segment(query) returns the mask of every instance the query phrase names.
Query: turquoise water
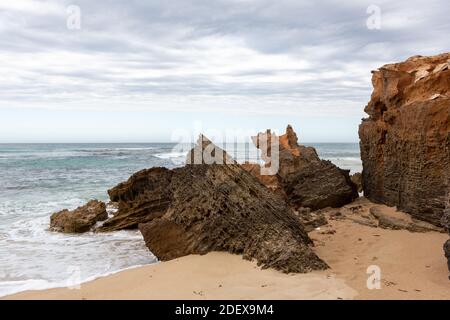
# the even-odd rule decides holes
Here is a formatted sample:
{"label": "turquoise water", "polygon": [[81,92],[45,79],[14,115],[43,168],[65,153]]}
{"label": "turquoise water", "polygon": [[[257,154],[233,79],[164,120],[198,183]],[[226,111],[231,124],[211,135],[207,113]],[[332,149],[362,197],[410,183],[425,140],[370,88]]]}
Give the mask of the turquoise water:
{"label": "turquoise water", "polygon": [[[67,286],[131,267],[156,262],[156,258],[146,248],[138,231],[121,231],[108,234],[99,234],[67,235],[48,231],[50,213],[66,208],[73,209],[93,198],[108,201],[107,190],[139,170],[155,166],[175,167],[183,164],[188,145],[177,148],[172,144],[153,144],[0,144],[0,296],[29,289],[39,289],[58,286]],[[349,169],[354,172],[361,170],[358,144],[321,144],[313,144],[321,157],[330,160],[342,168]],[[239,161],[249,160],[257,161],[257,152],[252,146],[228,145],[223,147]]]}

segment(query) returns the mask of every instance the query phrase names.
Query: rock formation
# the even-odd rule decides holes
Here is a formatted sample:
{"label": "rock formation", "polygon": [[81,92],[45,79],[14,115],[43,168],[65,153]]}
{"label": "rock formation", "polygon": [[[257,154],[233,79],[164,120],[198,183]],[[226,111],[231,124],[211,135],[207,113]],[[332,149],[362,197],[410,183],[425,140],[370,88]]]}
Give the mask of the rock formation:
{"label": "rock formation", "polygon": [[139,223],[143,223],[162,216],[168,208],[172,200],[172,192],[170,184],[174,172],[166,168],[156,167],[154,168],[142,170],[134,174],[125,182],[121,183],[108,191],[111,201],[118,203],[118,210],[114,216],[103,223],[97,230],[102,232],[126,229],[136,229]]}
{"label": "rock formation", "polygon": [[[441,222],[446,231],[450,234],[450,190],[447,195],[447,199],[446,206]],[[449,271],[450,271],[450,240],[449,238],[444,245],[444,254],[447,259],[447,263]]]}
{"label": "rock formation", "polygon": [[[296,208],[305,207],[315,210],[327,207],[339,207],[348,203],[358,197],[357,188],[351,181],[349,175],[349,171],[340,169],[329,161],[321,160],[318,156],[316,150],[312,147],[303,146],[298,144],[297,136],[291,126],[288,126],[285,134],[279,137],[279,170],[277,174],[273,176],[267,176],[259,174],[258,165],[244,165],[245,168],[267,186],[278,193],[283,194],[288,200],[290,204]],[[269,129],[264,133],[259,133],[253,140],[255,144],[262,152],[262,156],[266,166],[272,165],[272,161],[277,161],[273,151],[270,146],[265,150],[265,146],[261,148],[262,141],[271,141],[274,135]]]}
{"label": "rock formation", "polygon": [[108,217],[105,203],[97,200],[91,200],[86,205],[78,207],[77,209],[70,211],[66,209],[53,214],[50,219],[50,230],[68,233],[81,233],[89,231],[96,223],[107,219]]}
{"label": "rock formation", "polygon": [[[328,266],[309,248],[312,243],[300,222],[283,198],[273,193],[224,153],[222,159],[228,159],[228,164],[207,164],[201,159],[183,167],[174,169],[156,168],[140,171],[108,192],[112,201],[118,202],[119,209],[115,216],[104,223],[98,231],[110,231],[138,226],[150,251],[163,261],[190,254],[204,254],[211,251],[226,251],[243,255],[247,259],[256,259],[259,265],[273,268],[286,272],[305,272],[317,269],[324,269]],[[208,139],[202,136],[197,146],[187,156],[191,161],[194,153],[213,156],[221,154]]]}
{"label": "rock formation", "polygon": [[351,181],[356,185],[358,193],[359,193],[363,191],[362,184],[362,174],[360,172],[356,172],[350,176]]}
{"label": "rock formation", "polygon": [[359,130],[361,154],[363,164],[363,187],[365,196],[375,202],[395,206],[417,218],[439,225],[444,211],[445,198],[449,191],[450,153],[450,53],[429,57],[415,56],[401,63],[386,65],[373,73],[372,81],[374,89],[370,101],[364,110],[370,116],[361,123]]}

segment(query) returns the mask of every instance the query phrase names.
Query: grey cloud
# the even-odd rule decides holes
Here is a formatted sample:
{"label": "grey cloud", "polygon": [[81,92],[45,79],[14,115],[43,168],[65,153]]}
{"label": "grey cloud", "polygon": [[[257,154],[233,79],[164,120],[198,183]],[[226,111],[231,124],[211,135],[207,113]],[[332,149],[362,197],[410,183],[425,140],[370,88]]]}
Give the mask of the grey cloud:
{"label": "grey cloud", "polygon": [[[446,0],[378,2],[382,12],[382,30],[369,30],[366,26],[367,8],[373,1],[349,1],[344,3],[332,0],[318,2],[304,1],[224,1],[176,0],[162,1],[90,1],[86,0],[70,1],[53,1],[58,9],[50,10],[48,14],[7,10],[0,11],[0,54],[12,80],[8,83],[1,82],[0,107],[14,101],[38,102],[61,103],[65,94],[84,102],[92,95],[104,97],[132,95],[136,99],[146,100],[150,96],[182,96],[194,95],[258,97],[284,99],[301,107],[308,101],[325,104],[334,101],[348,101],[363,106],[370,94],[370,69],[417,54],[436,54],[450,49],[450,24],[446,13],[448,6]],[[80,5],[82,15],[82,29],[78,31],[67,30],[65,8],[70,4]],[[287,57],[292,61],[307,61],[304,67],[278,65],[278,57]],[[240,54],[226,53],[227,49],[248,52],[248,65],[241,60]],[[251,55],[262,60],[252,66]]]}

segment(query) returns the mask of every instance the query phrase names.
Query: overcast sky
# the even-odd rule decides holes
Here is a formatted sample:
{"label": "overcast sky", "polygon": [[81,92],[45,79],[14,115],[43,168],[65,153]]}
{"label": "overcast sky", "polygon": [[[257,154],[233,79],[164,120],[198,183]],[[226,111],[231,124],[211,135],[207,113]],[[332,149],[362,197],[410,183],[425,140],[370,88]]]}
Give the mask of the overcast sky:
{"label": "overcast sky", "polygon": [[[64,1],[0,0],[0,142],[19,142],[170,141],[174,131],[182,129],[191,130],[200,124],[205,129],[283,129],[288,122],[295,126],[302,141],[358,141],[357,128],[371,94],[370,71],[384,64],[403,60],[413,55],[430,55],[450,51],[450,25],[448,0],[406,1],[322,1],[210,0],[206,1],[180,0],[174,1],[100,0]],[[381,10],[380,25],[368,27],[367,22],[376,12],[375,7]],[[78,30],[76,11],[71,5],[79,6],[81,13],[80,26]]]}

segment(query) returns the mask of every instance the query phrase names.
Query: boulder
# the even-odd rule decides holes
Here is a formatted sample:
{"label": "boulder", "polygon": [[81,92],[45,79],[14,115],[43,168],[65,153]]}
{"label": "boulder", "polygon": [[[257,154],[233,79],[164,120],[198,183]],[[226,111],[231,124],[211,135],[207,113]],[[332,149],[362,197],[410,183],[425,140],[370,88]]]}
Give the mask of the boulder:
{"label": "boulder", "polygon": [[[203,254],[213,251],[226,251],[242,255],[247,259],[254,259],[264,268],[270,267],[286,272],[305,272],[328,267],[311,249],[312,242],[298,219],[283,198],[273,193],[237,163],[230,161],[225,164],[205,163],[201,160],[173,170],[157,168],[142,171],[134,175],[127,181],[110,190],[111,200],[119,203],[119,212],[98,230],[109,231],[138,226],[150,251],[163,261],[191,254]],[[206,154],[215,149],[210,141],[202,136],[196,148]],[[195,150],[187,155],[190,160]],[[229,160],[229,155],[223,155]]]}
{"label": "boulder", "polygon": [[[243,166],[251,173],[267,186],[278,193],[285,195],[291,205],[296,208],[307,207],[316,210],[327,207],[340,207],[352,201],[358,197],[357,188],[350,179],[348,170],[342,170],[329,161],[321,160],[313,147],[307,147],[298,144],[297,135],[289,124],[284,135],[278,137],[268,129],[265,133],[260,133],[253,138],[255,146],[261,150],[263,159],[266,167],[274,165],[273,161],[278,161],[279,170],[274,176],[268,177],[260,174],[255,166]],[[275,156],[275,151],[271,149],[271,146],[264,142],[271,141],[275,138],[278,142],[278,157]]]}
{"label": "boulder", "polygon": [[450,152],[450,53],[429,57],[415,56],[401,63],[386,65],[373,73],[372,82],[374,89],[370,101],[364,111],[370,116],[363,120],[359,128],[360,145],[363,168],[362,176],[364,195],[374,202],[394,206],[418,219],[439,225],[444,211],[446,196],[449,192]]}
{"label": "boulder", "polygon": [[[446,231],[450,234],[450,191],[447,195],[447,197],[446,208],[445,208],[443,216],[441,220],[442,225]],[[449,272],[450,270],[450,240],[449,238],[444,245],[444,254],[447,259],[447,261]]]}
{"label": "boulder", "polygon": [[[450,272],[450,239],[445,242],[443,247],[445,256],[447,260],[447,265]],[[450,276],[449,277],[450,279]]]}
{"label": "boulder", "polygon": [[278,175],[261,175],[261,165],[254,163],[246,162],[242,164],[243,168],[255,177],[269,189],[283,198],[287,200],[287,197],[283,189]]}
{"label": "boulder", "polygon": [[106,220],[108,216],[105,203],[97,200],[91,200],[85,205],[79,207],[72,211],[66,209],[51,215],[50,222],[50,230],[68,233],[81,233],[89,231],[97,222]]}
{"label": "boulder", "polygon": [[371,207],[369,211],[372,216],[378,220],[378,227],[386,229],[399,230],[407,230],[411,232],[427,232],[432,231],[439,232],[443,232],[442,228],[437,227],[432,224],[423,221],[412,219],[410,215],[396,210],[395,208],[381,206],[379,205]]}
{"label": "boulder", "polygon": [[442,227],[450,234],[450,190],[447,195],[447,198],[443,215],[442,214],[441,223]]}

